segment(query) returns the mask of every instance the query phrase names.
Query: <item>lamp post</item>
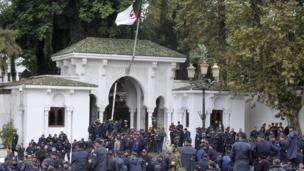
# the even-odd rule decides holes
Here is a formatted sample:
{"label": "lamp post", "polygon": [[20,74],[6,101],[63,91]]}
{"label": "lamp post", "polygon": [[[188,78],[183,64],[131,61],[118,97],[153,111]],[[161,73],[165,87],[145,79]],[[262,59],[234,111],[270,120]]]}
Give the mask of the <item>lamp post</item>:
{"label": "lamp post", "polygon": [[208,71],[209,64],[204,60],[200,60],[199,64],[200,70],[200,74],[197,80],[194,80],[195,74],[195,67],[194,67],[191,62],[188,68],[187,66],[188,76],[188,77],[191,81],[191,85],[196,85],[194,86],[202,90],[202,112],[200,116],[202,120],[202,128],[205,129],[206,114],[205,105],[205,93],[206,89],[207,89],[215,83],[219,81],[219,76],[220,68],[215,62],[211,68],[212,70],[212,74],[214,78],[214,80],[212,81],[208,78],[206,78],[206,75]]}

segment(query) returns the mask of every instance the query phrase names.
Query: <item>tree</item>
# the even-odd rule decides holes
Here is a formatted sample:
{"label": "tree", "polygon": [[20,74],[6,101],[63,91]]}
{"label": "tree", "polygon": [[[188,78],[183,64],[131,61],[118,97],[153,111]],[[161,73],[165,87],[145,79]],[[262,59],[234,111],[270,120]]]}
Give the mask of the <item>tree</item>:
{"label": "tree", "polygon": [[176,31],[175,32],[174,28],[176,24],[174,20],[175,20],[178,3],[176,0],[168,0],[156,1],[150,0],[147,2],[149,5],[145,13],[141,29],[140,37],[143,39],[148,39],[159,44],[166,46],[172,49],[177,49],[178,44]]}
{"label": "tree", "polygon": [[[160,1],[152,0],[147,0],[146,3],[149,4],[148,9],[144,10],[144,14],[139,35],[140,39],[147,39],[159,44],[165,46],[174,50],[180,51],[182,53],[188,53],[181,48],[180,49],[178,44],[179,40],[178,33],[175,29],[177,23],[176,20],[177,15],[177,11],[180,5],[179,1],[175,0],[164,0]],[[186,79],[187,75],[186,64],[180,64],[180,69],[176,71],[176,79]]]}
{"label": "tree", "polygon": [[0,133],[0,138],[2,139],[3,143],[3,145],[7,148],[11,146],[11,144],[13,136],[15,129],[12,123],[10,122],[8,123],[3,125],[1,130]]}
{"label": "tree", "polygon": [[297,95],[300,86],[303,86],[303,81],[304,75],[303,71],[304,63],[304,9],[301,3],[297,0],[283,1],[284,0],[273,1],[246,0],[242,1],[231,1],[228,5],[228,11],[227,23],[229,32],[228,37],[228,43],[229,49],[226,57],[229,61],[228,65],[229,73],[229,85],[235,93],[244,92],[250,92],[252,96],[256,96],[263,102],[279,111],[277,117],[287,118],[290,124],[300,131],[299,116],[299,112],[302,107],[302,97]]}
{"label": "tree", "polygon": [[[225,55],[227,31],[226,26],[226,4],[224,0],[207,0],[203,1],[189,0],[181,0],[177,12],[176,25],[176,29],[178,33],[179,47],[184,53],[190,55],[190,52],[196,48],[199,43],[203,43],[206,47],[209,53],[209,57],[215,59],[221,66],[223,72],[222,73],[226,73],[226,61],[224,57]],[[222,76],[223,80],[226,80],[226,75],[224,74]]]}
{"label": "tree", "polygon": [[117,13],[131,4],[132,0],[107,0],[103,1],[93,0],[58,0],[54,1],[46,0],[30,0],[26,1],[20,0],[13,0],[10,6],[6,8],[0,15],[0,25],[6,28],[17,30],[18,32],[17,42],[22,48],[24,53],[25,63],[32,72],[36,74],[41,74],[58,73],[55,64],[50,60],[50,55],[88,36],[113,37],[125,38],[129,36],[130,32],[127,27],[117,27],[114,22]]}
{"label": "tree", "polygon": [[0,68],[2,72],[1,71],[2,74],[6,73],[7,65],[7,58],[9,58],[11,71],[10,71],[12,75],[12,80],[15,81],[16,79],[16,78],[15,59],[20,56],[20,55],[22,52],[21,48],[17,45],[16,40],[16,32],[11,30],[6,30],[0,29]]}

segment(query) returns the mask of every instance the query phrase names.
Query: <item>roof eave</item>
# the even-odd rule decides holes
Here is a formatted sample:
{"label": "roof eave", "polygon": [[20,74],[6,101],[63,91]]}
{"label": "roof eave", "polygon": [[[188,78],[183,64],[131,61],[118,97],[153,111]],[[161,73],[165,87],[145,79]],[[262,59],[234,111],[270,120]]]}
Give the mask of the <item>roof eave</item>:
{"label": "roof eave", "polygon": [[[131,55],[127,55],[109,54],[103,54],[87,53],[83,53],[71,52],[73,53],[69,53],[61,55],[56,56],[52,56],[52,60],[54,61],[58,61],[73,58],[80,58],[95,59],[99,59],[118,60],[123,60],[128,61],[132,59],[132,57]],[[186,61],[186,57],[165,57],[147,56],[135,56],[134,62],[135,61],[150,61],[155,62],[153,61],[160,62],[170,62],[183,63]]]}
{"label": "roof eave", "polygon": [[42,85],[25,85],[19,84],[21,85],[5,86],[4,85],[4,89],[18,89],[22,87],[22,88],[31,89],[52,89],[69,90],[89,90],[87,91],[93,90],[97,88],[97,86],[86,87],[82,86],[58,86]]}

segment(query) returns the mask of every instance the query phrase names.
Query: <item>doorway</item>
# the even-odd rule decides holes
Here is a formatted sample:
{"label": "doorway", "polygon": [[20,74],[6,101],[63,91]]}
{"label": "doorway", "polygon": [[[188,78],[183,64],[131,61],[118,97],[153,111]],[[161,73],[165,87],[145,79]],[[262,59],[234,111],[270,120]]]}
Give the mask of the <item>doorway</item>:
{"label": "doorway", "polygon": [[212,112],[210,118],[210,126],[214,128],[219,128],[220,124],[222,127],[223,121],[223,110],[212,110]]}

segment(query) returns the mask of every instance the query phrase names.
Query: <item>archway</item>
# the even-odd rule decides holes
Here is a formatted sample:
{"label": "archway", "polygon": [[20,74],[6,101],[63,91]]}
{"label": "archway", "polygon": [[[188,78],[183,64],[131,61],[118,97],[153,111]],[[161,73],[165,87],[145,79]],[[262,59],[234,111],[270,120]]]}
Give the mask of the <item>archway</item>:
{"label": "archway", "polygon": [[104,115],[104,119],[107,119],[106,120],[111,118],[112,109],[113,105],[113,100],[115,83],[117,83],[116,96],[113,119],[118,121],[122,121],[127,120],[130,127],[139,129],[143,127],[144,125],[144,116],[142,116],[143,108],[143,94],[142,89],[138,81],[131,77],[127,76],[126,76],[117,80],[113,83],[109,92],[109,101],[108,105],[105,110]]}
{"label": "archway", "polygon": [[90,123],[91,123],[97,120],[99,116],[98,109],[97,103],[96,105],[97,100],[96,96],[92,94],[90,94],[90,114],[89,112],[90,116]]}
{"label": "archway", "polygon": [[161,96],[159,96],[156,100],[156,108],[155,106],[154,111],[152,117],[152,121],[153,127],[165,128],[165,106],[164,108],[165,101],[163,97]]}

